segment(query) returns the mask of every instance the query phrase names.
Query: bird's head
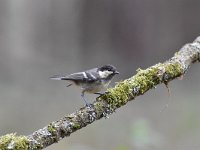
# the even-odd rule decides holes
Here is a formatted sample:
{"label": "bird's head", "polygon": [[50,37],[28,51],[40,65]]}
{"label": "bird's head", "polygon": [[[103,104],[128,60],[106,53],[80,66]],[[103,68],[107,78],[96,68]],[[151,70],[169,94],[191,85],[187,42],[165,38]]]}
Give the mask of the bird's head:
{"label": "bird's head", "polygon": [[100,78],[106,78],[104,79],[109,78],[111,78],[115,75],[120,73],[115,69],[117,68],[112,65],[105,65],[103,66],[99,68],[98,67],[98,71]]}

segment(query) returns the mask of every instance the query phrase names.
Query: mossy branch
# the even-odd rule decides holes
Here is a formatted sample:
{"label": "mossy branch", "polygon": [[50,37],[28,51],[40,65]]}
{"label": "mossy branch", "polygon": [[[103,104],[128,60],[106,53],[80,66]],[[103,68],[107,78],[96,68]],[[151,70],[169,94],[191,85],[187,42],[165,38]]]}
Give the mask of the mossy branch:
{"label": "mossy branch", "polygon": [[166,84],[170,81],[184,75],[187,71],[191,64],[197,61],[200,61],[200,37],[198,37],[193,43],[187,44],[180,49],[172,58],[167,61],[163,63],[159,63],[155,65],[144,70],[140,69],[137,70],[137,74],[130,78],[120,82],[113,88],[108,89],[106,93],[97,98],[89,107],[84,107],[71,114],[67,115],[59,120],[51,122],[51,123],[43,128],[36,131],[30,135],[26,136],[18,136],[14,134],[8,134],[0,137],[0,149],[3,150],[11,149],[16,150],[25,150],[29,149],[31,150],[42,149],[54,143],[55,143],[74,132],[94,122],[95,121],[107,116],[107,115],[111,114],[118,108],[126,104],[127,102],[132,100],[136,97],[143,94],[150,89],[154,88],[157,85],[162,83]]}

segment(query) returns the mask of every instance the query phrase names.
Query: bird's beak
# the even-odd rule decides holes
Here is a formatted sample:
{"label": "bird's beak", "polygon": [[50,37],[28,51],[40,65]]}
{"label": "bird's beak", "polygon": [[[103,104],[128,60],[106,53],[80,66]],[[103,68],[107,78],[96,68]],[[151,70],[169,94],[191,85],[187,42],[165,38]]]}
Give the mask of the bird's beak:
{"label": "bird's beak", "polygon": [[117,71],[115,71],[115,74],[121,74]]}

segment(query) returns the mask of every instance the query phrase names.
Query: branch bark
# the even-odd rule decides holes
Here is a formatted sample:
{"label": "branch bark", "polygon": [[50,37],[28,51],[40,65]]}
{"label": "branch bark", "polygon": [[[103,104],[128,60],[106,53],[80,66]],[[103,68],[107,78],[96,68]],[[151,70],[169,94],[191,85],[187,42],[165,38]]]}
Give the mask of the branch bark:
{"label": "branch bark", "polygon": [[191,64],[197,61],[200,61],[200,35],[193,43],[187,44],[180,49],[172,58],[167,61],[163,63],[159,63],[144,70],[140,69],[137,70],[137,74],[130,78],[120,82],[113,88],[108,89],[106,93],[97,98],[90,106],[81,108],[73,113],[65,116],[59,120],[52,122],[43,128],[38,130],[31,134],[27,136],[18,136],[14,134],[8,134],[0,137],[0,149],[4,150],[9,149],[17,150],[28,149],[33,150],[46,148],[46,147],[51,145],[68,136],[74,132],[98,120],[111,114],[118,108],[124,105],[129,101],[133,100],[136,97],[143,94],[157,85],[162,83],[166,84],[170,81],[184,75],[187,71]]}

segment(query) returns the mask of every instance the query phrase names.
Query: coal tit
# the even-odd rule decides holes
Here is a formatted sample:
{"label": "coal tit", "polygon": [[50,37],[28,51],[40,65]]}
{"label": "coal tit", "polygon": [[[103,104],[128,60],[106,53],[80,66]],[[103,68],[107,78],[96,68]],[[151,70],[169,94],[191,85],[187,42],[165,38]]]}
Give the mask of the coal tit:
{"label": "coal tit", "polygon": [[111,80],[116,74],[120,74],[119,73],[113,65],[104,65],[104,66],[97,68],[90,69],[83,72],[74,73],[69,75],[64,76],[56,75],[52,77],[51,78],[51,79],[56,80],[66,80],[70,82],[70,84],[66,87],[73,85],[79,86],[82,90],[81,96],[87,106],[89,105],[84,96],[85,91],[86,92],[91,93],[97,93],[97,94],[104,89],[106,89],[111,81]]}

